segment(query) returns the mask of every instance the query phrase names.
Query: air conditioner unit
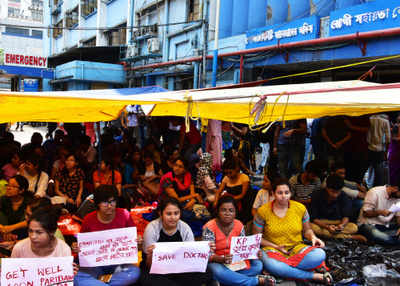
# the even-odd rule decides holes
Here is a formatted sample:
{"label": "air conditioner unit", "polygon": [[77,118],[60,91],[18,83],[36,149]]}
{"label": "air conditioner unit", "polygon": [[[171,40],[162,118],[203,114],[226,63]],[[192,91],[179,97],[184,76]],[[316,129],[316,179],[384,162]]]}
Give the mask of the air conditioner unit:
{"label": "air conditioner unit", "polygon": [[152,38],[147,40],[147,48],[149,53],[155,53],[160,51],[160,40],[157,38]]}
{"label": "air conditioner unit", "polygon": [[126,58],[130,58],[134,57],[138,55],[138,47],[135,45],[128,45],[126,51]]}

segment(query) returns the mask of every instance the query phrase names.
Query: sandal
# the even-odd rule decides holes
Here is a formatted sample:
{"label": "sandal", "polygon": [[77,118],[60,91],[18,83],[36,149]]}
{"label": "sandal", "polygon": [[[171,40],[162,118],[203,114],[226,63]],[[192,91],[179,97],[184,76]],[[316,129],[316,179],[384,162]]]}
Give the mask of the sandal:
{"label": "sandal", "polygon": [[323,283],[327,285],[333,285],[333,279],[332,275],[328,272],[325,272],[323,275]]}
{"label": "sandal", "polygon": [[273,276],[269,275],[258,275],[257,277],[259,281],[259,285],[268,286],[275,286],[276,284],[276,280]]}

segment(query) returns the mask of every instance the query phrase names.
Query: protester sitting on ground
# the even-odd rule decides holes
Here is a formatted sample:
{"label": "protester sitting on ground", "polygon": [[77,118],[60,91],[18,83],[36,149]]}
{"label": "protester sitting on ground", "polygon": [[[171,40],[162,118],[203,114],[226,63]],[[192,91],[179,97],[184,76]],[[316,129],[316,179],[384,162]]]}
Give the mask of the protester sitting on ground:
{"label": "protester sitting on ground", "polygon": [[[111,185],[101,185],[94,190],[94,200],[97,207],[97,210],[86,215],[83,221],[81,229],[81,233],[108,230],[135,226],[135,225],[128,211],[120,208],[116,208],[118,195],[118,192],[115,186]],[[109,283],[110,285],[121,286],[129,285],[134,283],[139,279],[140,273],[139,268],[132,265],[119,265],[92,267],[82,267],[74,279],[74,285],[80,286],[93,285],[108,285],[96,279],[103,274],[112,274],[112,277]],[[79,249],[74,242],[73,247],[74,252],[79,252]],[[116,268],[121,269],[121,271],[115,272]],[[140,238],[138,238],[138,244],[140,245]]]}
{"label": "protester sitting on ground", "polygon": [[141,154],[140,149],[134,147],[128,155],[123,165],[123,181],[124,187],[132,187],[132,185],[136,185],[134,186],[137,187],[139,179],[139,175],[142,170],[142,165]]}
{"label": "protester sitting on ground", "polygon": [[[9,225],[0,226],[0,232],[4,234],[10,234],[6,236],[10,239],[2,239],[9,243],[1,242],[0,247],[4,247],[10,249],[16,243],[18,238],[21,239],[28,237],[27,226],[28,226],[28,222],[33,212],[40,208],[52,208],[51,200],[45,197],[46,198],[41,198],[33,200],[30,200],[26,206],[25,211],[25,220],[22,221],[15,224]],[[58,228],[55,233],[55,237],[60,238],[58,239],[64,240],[64,236]],[[18,235],[14,235],[13,233],[18,233]]]}
{"label": "protester sitting on ground", "polygon": [[3,171],[3,175],[5,179],[5,180],[9,181],[10,178],[15,176],[18,172],[20,166],[22,162],[21,161],[20,156],[18,152],[17,152],[13,154],[9,162],[2,167],[1,170]]}
{"label": "protester sitting on ground", "polygon": [[221,197],[225,195],[229,195],[233,197],[236,202],[239,202],[239,212],[241,209],[241,201],[244,197],[249,189],[250,181],[249,177],[245,174],[240,172],[240,168],[236,160],[225,160],[222,166],[225,176],[224,176],[217,192],[216,193],[216,198],[214,203],[214,207],[218,206],[218,201]]}
{"label": "protester sitting on ground", "polygon": [[[310,218],[305,206],[297,201],[290,200],[291,194],[289,183],[284,179],[278,179],[273,183],[274,201],[268,203],[259,208],[254,219],[253,233],[263,233],[261,244],[264,251],[262,258],[264,269],[273,275],[283,278],[320,281],[329,284],[333,282],[332,276],[327,272],[323,274],[319,273],[314,273],[312,270],[323,266],[326,255],[322,248],[326,245],[314,233],[310,225]],[[312,242],[312,246],[307,245],[303,241],[303,237]]]}
{"label": "protester sitting on ground", "polygon": [[399,237],[400,233],[400,212],[391,212],[389,209],[394,205],[400,203],[400,192],[397,186],[385,185],[387,186],[380,186],[372,188],[367,192],[358,222],[359,228],[359,232],[366,237],[369,241],[385,245],[400,245],[400,241]]}
{"label": "protester sitting on ground", "polygon": [[180,156],[178,148],[171,148],[171,146],[165,146],[166,154],[166,160],[163,161],[161,167],[164,174],[165,174],[173,170],[174,162],[176,158],[180,157]]}
{"label": "protester sitting on ground", "polygon": [[[19,223],[25,220],[25,210],[27,205],[32,199],[32,194],[27,191],[28,187],[28,183],[27,179],[20,175],[15,175],[17,176],[11,178],[6,188],[6,194],[0,198],[0,223],[1,229],[5,230],[5,226],[12,225]],[[19,233],[15,233],[21,238],[23,236]]]}
{"label": "protester sitting on ground", "polygon": [[187,167],[187,161],[179,156],[174,162],[173,171],[167,173],[161,178],[159,196],[162,198],[166,196],[176,198],[180,203],[183,208],[183,219],[186,211],[192,211],[193,205],[197,202],[202,204],[203,200],[200,194],[196,193],[190,172],[188,172]]}
{"label": "protester sitting on ground", "polygon": [[34,153],[35,148],[40,148],[43,142],[43,136],[38,132],[34,132],[31,137],[31,138],[30,142],[26,144],[21,147],[21,159],[23,160],[27,160],[30,156],[33,152]]}
{"label": "protester sitting on ground", "polygon": [[73,153],[69,153],[66,157],[65,166],[62,170],[57,173],[55,177],[55,194],[65,199],[66,207],[70,212],[75,212],[82,202],[82,196],[85,176],[83,171],[78,166],[77,158]]}
{"label": "protester sitting on ground", "polygon": [[180,219],[181,213],[181,209],[179,201],[175,198],[167,198],[161,201],[158,207],[159,218],[149,223],[145,228],[143,244],[144,256],[143,263],[146,271],[143,271],[140,279],[141,285],[146,286],[167,285],[186,286],[190,284],[194,286],[209,285],[209,283],[212,279],[212,274],[208,271],[204,273],[194,273],[162,274],[150,274],[148,273],[151,267],[153,255],[152,254],[157,242],[175,242],[194,241],[194,236],[192,231],[188,225]]}
{"label": "protester sitting on ground", "polygon": [[66,157],[69,153],[69,151],[63,146],[59,146],[57,150],[56,160],[54,162],[52,166],[52,168],[50,176],[53,180],[55,177],[57,172],[61,171],[65,166]]}
{"label": "protester sitting on ground", "polygon": [[269,175],[264,175],[262,186],[262,189],[259,190],[253,204],[252,208],[252,212],[253,218],[256,214],[258,209],[265,204],[269,202],[274,200],[274,197],[271,182],[268,176]]}
{"label": "protester sitting on ground", "polygon": [[150,138],[146,143],[143,149],[144,151],[144,156],[146,152],[147,153],[152,155],[152,160],[157,164],[160,166],[162,163],[162,154],[157,147],[157,145],[154,139]]}
{"label": "protester sitting on ground", "polygon": [[93,175],[93,184],[95,189],[101,185],[111,185],[115,186],[118,192],[118,197],[122,197],[122,178],[120,172],[114,169],[111,160],[107,159],[102,159],[100,163],[100,165],[99,169],[94,172]]}
{"label": "protester sitting on ground", "polygon": [[254,175],[254,172],[251,171],[249,167],[248,168],[245,162],[245,159],[240,155],[238,151],[232,148],[226,150],[224,155],[225,159],[225,161],[236,161],[239,166],[241,172],[245,173],[247,175]]}
{"label": "protester sitting on ground", "polygon": [[319,191],[313,192],[312,197],[310,211],[312,223],[311,222],[311,227],[315,234],[322,237],[327,238],[354,239],[366,242],[367,240],[364,236],[356,234],[358,230],[357,225],[350,222],[350,218],[352,211],[352,204],[351,200],[342,190],[345,181],[339,175],[334,174],[329,176],[326,181],[326,188]]}
{"label": "protester sitting on ground", "polygon": [[[345,179],[346,175],[346,169],[342,163],[336,163],[332,166],[332,170],[331,174],[335,174],[339,176],[344,179],[344,185],[342,191],[352,199],[352,212],[350,220],[356,222],[358,218],[367,190],[367,189],[364,185],[351,181]],[[325,179],[321,185],[321,189],[324,189],[326,186],[326,181]]]}
{"label": "protester sitting on ground", "polygon": [[216,217],[208,222],[203,228],[203,235],[202,239],[205,241],[211,241],[215,243],[215,252],[210,256],[208,265],[212,272],[215,280],[224,285],[275,285],[275,278],[265,275],[260,275],[263,268],[262,262],[257,259],[246,261],[243,268],[237,271],[231,270],[232,256],[230,253],[230,246],[232,237],[245,236],[244,226],[239,220],[235,219],[237,212],[235,201],[231,196],[223,196],[218,202],[216,210]]}
{"label": "protester sitting on ground", "polygon": [[205,194],[206,200],[212,204],[215,200],[215,194],[217,190],[217,186],[215,181],[215,177],[212,170],[212,166],[213,162],[211,153],[204,153],[200,154],[200,159],[197,170],[195,187],[202,190]]}
{"label": "protester sitting on ground", "polygon": [[28,180],[29,184],[28,191],[32,193],[36,197],[42,197],[46,196],[46,192],[48,187],[49,178],[48,174],[42,171],[40,164],[40,157],[33,153],[20,167],[19,174],[23,176]]}
{"label": "protester sitting on ground", "polygon": [[315,191],[320,190],[321,184],[320,177],[319,179],[320,173],[320,163],[316,160],[312,160],[306,164],[304,172],[295,175],[290,178],[289,182],[290,186],[293,196],[292,196],[294,200],[299,202],[303,204],[308,208],[311,202],[311,194]]}
{"label": "protester sitting on ground", "polygon": [[[36,210],[34,212],[30,217],[28,221],[28,231],[29,237],[18,242],[14,247],[11,256],[13,258],[34,258],[57,257],[66,257],[71,256],[71,249],[64,241],[54,236],[57,229],[57,223],[60,213],[58,209],[44,207]],[[74,266],[75,272],[78,268]]]}
{"label": "protester sitting on ground", "polygon": [[160,179],[163,175],[162,171],[158,163],[154,162],[153,158],[151,154],[146,151],[143,156],[143,165],[140,171],[140,175],[141,187],[145,189],[148,193],[150,197],[155,199],[158,194],[160,186]]}

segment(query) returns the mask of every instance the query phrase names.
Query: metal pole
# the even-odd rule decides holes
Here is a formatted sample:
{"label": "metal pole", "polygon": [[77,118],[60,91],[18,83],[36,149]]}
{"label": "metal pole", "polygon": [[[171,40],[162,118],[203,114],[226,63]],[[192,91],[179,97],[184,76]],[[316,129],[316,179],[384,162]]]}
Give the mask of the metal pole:
{"label": "metal pole", "polygon": [[215,35],[214,42],[213,62],[212,79],[212,87],[216,87],[217,68],[218,66],[218,48],[219,32],[219,28],[220,8],[220,0],[217,0],[216,15]]}

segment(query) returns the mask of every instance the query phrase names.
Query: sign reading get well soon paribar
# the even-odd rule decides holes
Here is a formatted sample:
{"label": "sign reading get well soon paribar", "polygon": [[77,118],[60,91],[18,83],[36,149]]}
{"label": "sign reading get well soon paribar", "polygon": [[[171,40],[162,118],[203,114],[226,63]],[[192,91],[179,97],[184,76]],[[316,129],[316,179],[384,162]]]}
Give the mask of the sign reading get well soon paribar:
{"label": "sign reading get well soon paribar", "polygon": [[7,65],[14,65],[30,67],[35,67],[46,68],[47,66],[47,58],[45,57],[30,55],[19,54],[7,53],[5,51],[4,56],[4,64]]}

